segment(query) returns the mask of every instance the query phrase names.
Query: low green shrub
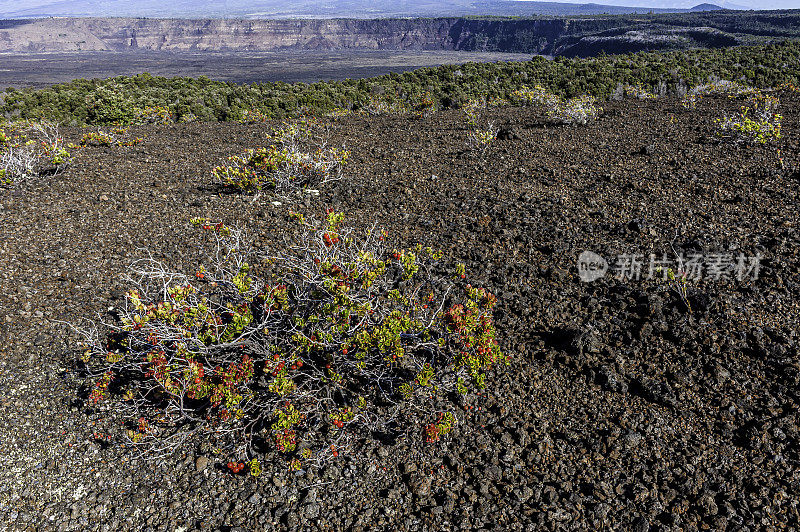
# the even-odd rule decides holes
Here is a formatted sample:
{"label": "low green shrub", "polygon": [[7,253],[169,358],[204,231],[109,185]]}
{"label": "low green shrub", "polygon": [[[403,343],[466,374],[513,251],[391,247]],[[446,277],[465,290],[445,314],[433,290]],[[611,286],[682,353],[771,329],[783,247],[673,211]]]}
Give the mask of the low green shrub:
{"label": "low green shrub", "polygon": [[486,100],[482,99],[473,99],[466,102],[462,108],[462,111],[466,116],[469,129],[466,142],[469,149],[478,151],[483,155],[497,138],[497,129],[491,121],[482,120],[481,116],[488,106]]}
{"label": "low green shrub", "polygon": [[[82,79],[42,89],[7,90],[0,99],[0,116],[28,119],[48,118],[66,123],[106,125],[134,123],[138,110],[163,106],[178,120],[227,121],[243,119],[244,111],[272,120],[298,116],[310,112],[318,116],[341,109],[381,114],[395,113],[405,108],[414,113],[418,96],[428,91],[435,107],[455,107],[471,98],[485,98],[490,101],[507,100],[524,85],[542,85],[548,92],[567,98],[588,94],[604,100],[625,86],[658,87],[675,94],[689,86],[708,85],[708,80],[723,77],[740,80],[743,85],[768,88],[783,83],[798,84],[798,71],[784,66],[797,64],[800,59],[800,43],[788,41],[777,45],[697,50],[666,53],[642,53],[581,59],[556,58],[553,62],[540,57],[516,63],[476,63],[420,69],[399,74],[395,73],[370,79],[290,84],[285,83],[237,84],[213,81],[203,77],[197,79],[156,77],[148,74],[99,80]],[[725,83],[713,82],[720,88]]]}
{"label": "low green shrub", "polygon": [[23,121],[7,124],[4,128],[0,128],[0,185],[10,186],[17,182],[47,173],[52,174],[58,174],[71,163],[72,157],[59,132],[58,124],[47,121]]}
{"label": "low green shrub", "polygon": [[257,453],[271,460],[283,456],[291,468],[318,465],[357,448],[359,441],[378,431],[410,434],[436,441],[455,428],[456,416],[450,411],[448,395],[485,387],[488,370],[510,361],[497,344],[492,314],[497,298],[485,290],[464,283],[463,265],[449,275],[438,251],[418,245],[406,250],[390,250],[386,245],[387,232],[374,227],[365,231],[345,227],[342,213],[329,212],[321,224],[293,214],[299,228],[289,247],[255,263],[244,251],[248,244],[240,231],[205,219],[192,220],[216,243],[213,263],[188,277],[149,259],[135,263],[125,309],[107,337],[94,330],[83,331],[86,348],[83,359],[94,380],[88,403],[122,413],[128,421],[127,438],[131,444],[156,453],[177,447],[194,435],[229,453],[232,472],[249,465],[251,474],[259,473]]}
{"label": "low green shrub", "polygon": [[[329,182],[340,178],[342,169],[347,162],[350,152],[342,148],[327,148],[324,137],[320,139],[314,138],[314,130],[317,126],[316,121],[307,119],[293,122],[286,122],[283,127],[273,131],[269,137],[274,143],[268,146],[248,150],[242,154],[230,157],[225,164],[212,169],[212,173],[219,183],[246,192],[259,192],[266,189],[280,196],[289,196],[305,188],[317,188]],[[312,151],[306,151],[305,144],[316,144]]]}
{"label": "low green shrub", "polygon": [[763,144],[781,139],[781,126],[782,116],[777,113],[779,102],[778,98],[755,91],[748,99],[746,104],[741,106],[738,112],[731,114],[727,114],[722,118],[716,120],[719,135],[737,142]]}
{"label": "low green shrub", "polygon": [[80,143],[81,146],[92,146],[115,147],[131,146],[139,144],[143,141],[143,137],[129,137],[129,128],[120,127],[116,127],[108,130],[99,129],[95,131],[86,132],[82,137]]}

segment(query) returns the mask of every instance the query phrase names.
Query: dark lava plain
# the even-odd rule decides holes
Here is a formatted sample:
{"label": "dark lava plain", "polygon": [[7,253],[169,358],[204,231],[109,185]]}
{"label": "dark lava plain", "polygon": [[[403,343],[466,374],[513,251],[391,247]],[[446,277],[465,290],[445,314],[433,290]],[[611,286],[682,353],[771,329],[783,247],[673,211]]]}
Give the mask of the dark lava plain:
{"label": "dark lava plain", "polygon": [[[344,118],[333,121],[330,142],[353,150],[346,180],[324,188],[319,197],[275,207],[268,198],[218,193],[209,171],[229,155],[264,142],[266,125],[215,123],[139,127],[142,144],[125,148],[85,148],[64,174],[33,180],[0,193],[0,523],[12,530],[534,530],[779,530],[797,524],[800,481],[798,426],[800,279],[799,188],[800,97],[783,93],[784,135],[780,161],[775,147],[744,147],[715,140],[713,118],[741,103],[724,97],[703,99],[695,112],[684,111],[674,99],[606,103],[600,120],[585,127],[547,126],[528,109],[500,108],[488,114],[507,133],[483,156],[465,151],[466,123],[459,111],[446,111],[420,121],[403,117]],[[419,241],[441,247],[449,260],[466,262],[470,281],[499,294],[499,343],[513,355],[512,365],[488,376],[485,396],[471,398],[451,439],[426,445],[421,431],[394,443],[368,442],[357,456],[345,456],[321,470],[290,473],[283,464],[267,463],[259,479],[230,475],[216,456],[201,444],[151,465],[122,447],[99,440],[94,433],[119,436],[106,414],[89,411],[76,397],[81,380],[74,374],[75,338],[61,322],[108,316],[108,308],[122,304],[126,266],[147,250],[182,271],[191,273],[200,261],[198,241],[187,220],[205,215],[247,229],[256,248],[281,243],[289,207],[309,213],[328,207],[347,212],[355,225],[382,224],[398,247]],[[586,249],[610,258],[621,253],[740,253],[762,256],[758,280],[706,280],[689,283],[690,315],[679,296],[660,281],[605,278],[589,284],[580,281],[575,259]],[[82,130],[70,129],[66,136],[76,142]]]}
{"label": "dark lava plain", "polygon": [[323,80],[361,79],[426,67],[473,62],[522,61],[529,60],[532,54],[493,52],[434,51],[287,51],[273,52],[196,52],[162,52],[121,53],[107,52],[51,53],[0,54],[0,88],[4,89],[8,86],[42,88],[58,83],[66,83],[78,78],[91,79],[104,79],[117,76],[131,76],[145,72],[155,76],[174,77],[178,76],[193,77],[205,76],[214,80],[237,83],[276,82],[300,82],[311,83]]}

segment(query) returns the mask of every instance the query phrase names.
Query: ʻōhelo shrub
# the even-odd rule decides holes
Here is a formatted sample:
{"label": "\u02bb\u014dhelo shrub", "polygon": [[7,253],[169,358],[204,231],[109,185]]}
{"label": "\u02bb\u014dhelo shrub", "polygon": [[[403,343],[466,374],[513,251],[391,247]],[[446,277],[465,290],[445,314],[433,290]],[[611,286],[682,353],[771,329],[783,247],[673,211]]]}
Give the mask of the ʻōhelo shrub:
{"label": "\u02bb\u014dhelo shrub", "polygon": [[481,113],[487,108],[487,104],[486,100],[480,99],[472,99],[463,104],[462,111],[466,116],[469,129],[466,142],[469,149],[478,151],[483,155],[497,138],[498,130],[491,121],[481,120]]}
{"label": "\u02bb\u014dhelo shrub", "polygon": [[749,96],[746,104],[741,106],[735,114],[727,114],[722,118],[716,120],[718,127],[718,134],[724,138],[729,138],[737,142],[764,144],[781,139],[781,125],[782,117],[777,111],[779,101],[777,97],[756,92]]}
{"label": "\u02bb\u014dhelo shrub", "polygon": [[56,174],[60,172],[70,164],[72,158],[60,134],[58,124],[42,120],[40,121],[23,121],[7,124],[4,128],[0,128],[0,186],[9,186],[17,182],[44,174]]}
{"label": "\u02bb\u014dhelo shrub", "polygon": [[574,124],[585,125],[591,120],[595,120],[602,111],[596,104],[596,100],[593,96],[585,95],[567,99],[551,93],[539,84],[532,88],[524,87],[512,93],[511,100],[518,104],[532,106],[541,110],[544,115],[551,121],[558,124]]}
{"label": "\u02bb\u014dhelo shrub", "polygon": [[108,129],[99,129],[95,131],[88,131],[81,137],[80,146],[91,146],[114,147],[133,146],[139,144],[144,140],[140,137],[129,137],[129,128],[119,126]]}
{"label": "\u02bb\u014dhelo shrub", "polygon": [[[313,139],[316,121],[305,119],[293,122],[285,122],[283,126],[272,133],[270,137],[274,144],[268,146],[248,150],[242,154],[229,157],[226,163],[213,169],[212,174],[220,184],[247,192],[259,192],[266,189],[280,196],[288,196],[304,188],[321,186],[340,177],[341,171],[349,156],[349,152],[342,148],[330,148],[325,145],[325,141]],[[306,146],[312,146],[309,150]]]}
{"label": "\u02bb\u014dhelo shrub", "polygon": [[293,214],[300,227],[289,249],[262,263],[246,257],[242,232],[204,219],[193,220],[216,244],[215,262],[188,277],[149,259],[135,263],[126,305],[108,337],[86,331],[84,361],[94,378],[89,403],[122,412],[128,422],[127,439],[150,452],[169,450],[194,435],[229,453],[231,471],[240,472],[248,463],[251,474],[260,467],[257,459],[283,457],[291,468],[317,465],[355,449],[359,440],[378,432],[410,433],[433,443],[457,426],[448,393],[464,394],[485,384],[487,371],[510,360],[498,347],[493,319],[496,296],[464,283],[463,265],[448,274],[437,251],[420,245],[406,250],[390,250],[385,243],[386,232],[375,228],[364,231],[343,227],[343,214],[330,212],[323,223],[315,223]]}

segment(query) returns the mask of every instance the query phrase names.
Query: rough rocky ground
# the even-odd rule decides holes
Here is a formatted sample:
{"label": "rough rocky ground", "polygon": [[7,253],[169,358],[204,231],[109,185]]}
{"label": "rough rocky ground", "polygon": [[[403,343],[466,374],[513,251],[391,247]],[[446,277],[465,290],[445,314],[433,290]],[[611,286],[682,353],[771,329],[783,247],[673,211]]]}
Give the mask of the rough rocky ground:
{"label": "rough rocky ground", "polygon": [[[426,445],[422,436],[389,444],[373,442],[364,456],[346,457],[322,470],[296,474],[269,463],[259,479],[229,475],[216,456],[199,446],[156,464],[146,464],[120,445],[105,445],[94,433],[107,434],[102,415],[90,412],[79,399],[80,378],[74,371],[75,339],[62,323],[103,316],[122,299],[126,266],[147,249],[187,273],[201,260],[188,218],[207,215],[249,229],[257,247],[280,241],[288,207],[237,194],[221,194],[211,184],[210,169],[229,155],[263,142],[265,125],[197,124],[142,127],[143,144],[126,148],[85,148],[69,170],[0,192],[0,528],[12,530],[260,530],[264,529],[315,530],[586,530],[779,530],[797,523],[800,486],[798,318],[800,314],[800,173],[800,97],[785,93],[781,166],[775,147],[740,147],[715,140],[713,118],[739,104],[726,98],[707,98],[691,113],[672,100],[610,102],[598,122],[582,128],[546,126],[526,108],[493,109],[489,117],[510,132],[483,156],[464,151],[465,122],[456,110],[419,121],[401,117],[340,119],[334,123],[331,141],[353,150],[348,178],[293,206],[311,212],[327,206],[350,213],[355,223],[381,222],[401,245],[423,241],[443,248],[450,259],[466,261],[472,281],[496,291],[501,301],[497,319],[503,348],[514,354],[513,365],[495,375],[449,441]],[[758,280],[705,280],[688,284],[692,313],[663,281],[605,278],[589,284],[580,281],[575,259],[586,249],[610,258],[620,253],[727,252],[762,255]],[[76,141],[81,130],[66,131]]]}

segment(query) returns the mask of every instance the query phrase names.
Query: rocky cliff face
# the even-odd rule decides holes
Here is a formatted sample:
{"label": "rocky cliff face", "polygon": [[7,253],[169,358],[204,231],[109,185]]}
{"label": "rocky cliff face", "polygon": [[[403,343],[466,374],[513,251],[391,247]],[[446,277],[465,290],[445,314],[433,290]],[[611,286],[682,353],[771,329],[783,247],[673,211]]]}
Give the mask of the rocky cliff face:
{"label": "rocky cliff face", "polygon": [[350,49],[367,50],[487,50],[521,52],[538,52],[562,32],[566,24],[564,20],[491,21],[452,18],[430,19],[356,20],[227,20],[123,19],[81,18],[77,19],[43,19],[0,23],[0,52],[27,52],[125,51],[144,50],[176,52],[199,51],[217,51],[328,50]]}
{"label": "rocky cliff face", "polygon": [[240,51],[253,52],[287,50],[445,50],[510,52],[573,56],[591,56],[601,52],[620,53],[644,50],[662,50],[736,45],[738,41],[734,34],[708,27],[667,25],[640,18],[560,18],[483,20],[459,18],[405,19],[248,20],[220,19],[193,20],[175,19],[76,18],[0,21],[0,52],[69,52],[92,51],[229,52]]}

